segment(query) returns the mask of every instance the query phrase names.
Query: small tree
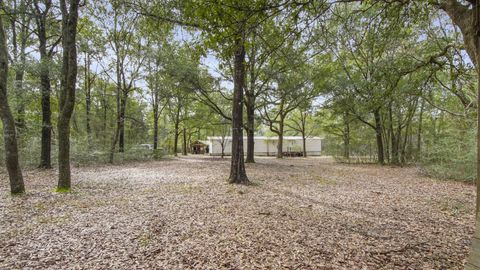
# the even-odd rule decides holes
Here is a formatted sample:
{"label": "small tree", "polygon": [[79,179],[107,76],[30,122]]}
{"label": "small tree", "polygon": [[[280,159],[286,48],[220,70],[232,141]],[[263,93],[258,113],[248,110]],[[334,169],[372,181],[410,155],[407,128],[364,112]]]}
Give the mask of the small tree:
{"label": "small tree", "polygon": [[309,106],[311,108],[300,108],[292,113],[292,115],[286,123],[286,126],[296,133],[300,133],[302,137],[302,147],[303,157],[307,157],[306,144],[306,139],[313,133],[314,129],[310,124],[312,120],[312,116],[313,112],[312,108]]}

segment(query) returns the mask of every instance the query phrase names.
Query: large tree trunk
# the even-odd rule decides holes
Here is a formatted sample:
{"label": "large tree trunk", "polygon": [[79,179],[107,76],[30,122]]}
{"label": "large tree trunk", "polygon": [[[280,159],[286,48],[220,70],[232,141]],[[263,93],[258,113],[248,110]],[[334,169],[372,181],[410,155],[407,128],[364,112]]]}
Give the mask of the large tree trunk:
{"label": "large tree trunk", "polygon": [[5,33],[2,19],[0,16],[0,116],[2,120],[4,133],[5,155],[5,162],[9,176],[11,194],[17,194],[24,193],[25,189],[21,170],[18,158],[18,151],[15,126],[15,121],[9,106],[7,96],[7,87],[8,65],[8,56]]}
{"label": "large tree trunk", "polygon": [[38,14],[37,27],[39,41],[40,63],[41,61],[40,72],[40,82],[41,102],[42,118],[41,141],[41,151],[39,168],[49,169],[52,168],[51,161],[51,149],[52,133],[51,110],[51,104],[50,99],[51,93],[50,70],[50,66],[49,68],[51,58],[47,51],[47,42],[46,25],[45,27],[46,19],[44,14]]}
{"label": "large tree trunk", "polygon": [[[477,144],[476,148],[477,152],[477,171],[476,188],[477,192],[476,203],[476,222],[475,233],[473,237],[470,252],[469,258],[465,267],[466,270],[480,270],[480,105],[479,107],[480,101],[480,37],[477,36],[476,58],[477,78]],[[478,29],[480,28],[480,21],[478,7],[477,10],[477,20],[479,20],[479,25],[477,25]]]}
{"label": "large tree trunk", "polygon": [[475,233],[472,241],[470,254],[465,269],[468,270],[480,270],[480,106],[478,106],[480,103],[480,5],[473,6],[471,9],[465,6],[461,3],[455,0],[445,0],[438,6],[446,12],[452,20],[461,30],[466,50],[477,69],[477,147],[477,186],[476,209],[476,222]]}
{"label": "large tree trunk", "polygon": [[[245,184],[250,183],[246,174],[244,161],[243,138],[243,97],[245,74],[245,64],[244,66],[245,56],[244,37],[236,37],[235,44],[234,69],[234,88],[232,110],[232,136],[231,167],[229,181],[230,183]],[[241,35],[243,35],[243,31],[241,31]]]}
{"label": "large tree trunk", "polygon": [[[477,192],[476,203],[476,223],[475,232],[472,241],[469,258],[465,267],[465,270],[480,270],[480,106],[477,105],[477,144],[476,148],[477,152],[477,175],[476,188]],[[480,63],[480,43],[476,50],[477,64],[477,75],[478,79],[477,88],[477,104],[480,104],[480,68],[478,63]]]}
{"label": "large tree trunk", "polygon": [[382,125],[381,120],[380,111],[381,110],[377,109],[374,112],[375,124],[375,128],[377,147],[377,151],[378,163],[383,165],[385,163],[384,158],[383,138],[382,137]]}
{"label": "large tree trunk", "polygon": [[70,0],[68,6],[65,0],[61,0],[60,5],[62,13],[62,33],[63,37],[62,42],[63,47],[61,87],[59,103],[58,132],[58,153],[59,175],[57,191],[69,191],[71,187],[70,156],[70,120],[74,109],[75,101],[75,92],[77,72],[77,60],[76,41],[79,0]]}

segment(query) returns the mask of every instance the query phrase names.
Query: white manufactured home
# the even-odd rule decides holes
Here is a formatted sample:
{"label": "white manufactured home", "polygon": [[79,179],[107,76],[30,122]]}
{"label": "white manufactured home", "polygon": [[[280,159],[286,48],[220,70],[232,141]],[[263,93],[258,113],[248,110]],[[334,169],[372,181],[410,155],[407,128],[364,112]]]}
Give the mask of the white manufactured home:
{"label": "white manufactured home", "polygon": [[[270,137],[256,136],[254,139],[254,154],[260,156],[275,156],[277,152],[278,137]],[[223,143],[225,155],[231,155],[232,139],[231,137],[207,137],[207,141],[205,142],[208,146],[208,154],[216,156],[221,155],[222,151],[222,143]],[[283,136],[283,153],[301,153],[303,150],[303,142],[301,136]],[[306,148],[307,156],[317,156],[321,155],[322,145],[322,139],[318,137],[310,137],[306,139]],[[247,137],[244,137],[243,141],[245,154],[246,153],[247,143]]]}

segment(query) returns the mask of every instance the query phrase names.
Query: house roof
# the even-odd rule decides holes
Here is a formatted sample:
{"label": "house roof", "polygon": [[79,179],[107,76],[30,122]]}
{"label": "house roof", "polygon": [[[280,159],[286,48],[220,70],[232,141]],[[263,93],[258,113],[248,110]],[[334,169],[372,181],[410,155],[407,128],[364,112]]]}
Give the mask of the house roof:
{"label": "house roof", "polygon": [[197,140],[191,143],[192,147],[194,145],[201,145],[206,146],[207,144],[206,143],[202,141]]}

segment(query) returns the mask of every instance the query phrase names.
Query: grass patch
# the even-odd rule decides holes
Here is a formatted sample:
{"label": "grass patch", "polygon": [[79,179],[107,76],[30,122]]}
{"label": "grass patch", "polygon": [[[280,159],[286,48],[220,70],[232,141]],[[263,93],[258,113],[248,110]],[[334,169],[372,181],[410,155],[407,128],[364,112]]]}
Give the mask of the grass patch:
{"label": "grass patch", "polygon": [[69,193],[71,192],[71,188],[57,188],[56,187],[55,192],[60,193]]}

